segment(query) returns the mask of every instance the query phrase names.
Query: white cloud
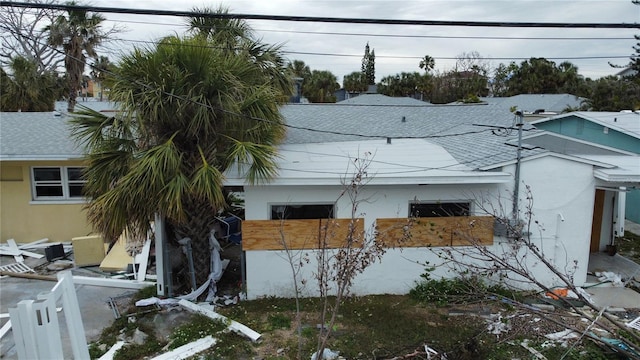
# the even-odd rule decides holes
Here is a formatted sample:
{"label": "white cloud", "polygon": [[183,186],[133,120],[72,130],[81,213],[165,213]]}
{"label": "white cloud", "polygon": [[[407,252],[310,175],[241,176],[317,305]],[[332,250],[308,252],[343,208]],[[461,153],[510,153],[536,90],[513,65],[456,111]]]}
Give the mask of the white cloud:
{"label": "white cloud", "polygon": [[[598,77],[618,72],[607,65],[609,61],[620,64],[627,64],[629,59],[567,59],[571,57],[629,55],[633,53],[633,35],[640,33],[639,29],[594,29],[442,27],[292,22],[250,21],[259,36],[267,43],[284,43],[287,51],[333,54],[356,54],[356,57],[345,57],[310,55],[288,55],[290,59],[302,59],[313,69],[332,71],[339,79],[350,72],[359,70],[365,43],[369,42],[376,53],[376,79],[400,72],[420,71],[417,58],[428,54],[436,58],[436,69],[449,70],[456,61],[437,58],[442,57],[455,57],[464,52],[478,51],[483,57],[512,58],[547,57],[559,63],[566,59],[579,67],[581,75]],[[391,19],[527,22],[640,23],[640,6],[633,5],[630,0],[581,0],[527,1],[523,0],[443,1],[370,1],[275,0],[261,1],[238,0],[226,3],[232,13],[252,14]],[[185,19],[172,17],[105,14],[109,18],[125,24],[130,31],[119,37],[135,40],[149,40],[172,34],[184,32]],[[500,40],[415,38],[306,34],[272,31],[274,30],[353,33],[445,36],[544,37],[624,37],[628,40],[527,40],[505,39]],[[215,7],[219,4],[188,0],[177,3],[158,1],[92,0],[94,6],[171,10],[188,10],[206,5]],[[118,49],[129,49],[131,42],[118,43]],[[417,59],[384,58],[384,56],[409,56]],[[508,60],[495,60],[494,64],[510,62]],[[129,21],[146,22],[142,24]]]}

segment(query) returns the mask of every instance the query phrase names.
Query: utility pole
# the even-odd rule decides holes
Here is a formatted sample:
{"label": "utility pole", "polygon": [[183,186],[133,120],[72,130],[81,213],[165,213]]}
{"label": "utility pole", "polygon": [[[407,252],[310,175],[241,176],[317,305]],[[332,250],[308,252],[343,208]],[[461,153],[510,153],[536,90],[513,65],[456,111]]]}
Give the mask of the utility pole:
{"label": "utility pole", "polygon": [[515,174],[515,178],[513,198],[513,208],[512,212],[513,218],[516,222],[518,220],[519,192],[520,174],[521,160],[522,138],[523,116],[523,112],[520,110],[516,110],[515,114],[518,120],[516,125],[518,128],[518,133],[517,156]]}

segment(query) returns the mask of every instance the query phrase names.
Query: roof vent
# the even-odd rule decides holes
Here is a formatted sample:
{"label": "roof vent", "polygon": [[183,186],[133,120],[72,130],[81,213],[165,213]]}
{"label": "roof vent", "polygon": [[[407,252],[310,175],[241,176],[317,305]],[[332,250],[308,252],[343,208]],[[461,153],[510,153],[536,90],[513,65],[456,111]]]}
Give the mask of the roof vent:
{"label": "roof vent", "polygon": [[402,116],[401,122],[404,122],[402,123],[406,122],[406,117],[404,116]]}
{"label": "roof vent", "polygon": [[387,144],[391,144],[391,137],[387,137],[386,140],[387,140]]}

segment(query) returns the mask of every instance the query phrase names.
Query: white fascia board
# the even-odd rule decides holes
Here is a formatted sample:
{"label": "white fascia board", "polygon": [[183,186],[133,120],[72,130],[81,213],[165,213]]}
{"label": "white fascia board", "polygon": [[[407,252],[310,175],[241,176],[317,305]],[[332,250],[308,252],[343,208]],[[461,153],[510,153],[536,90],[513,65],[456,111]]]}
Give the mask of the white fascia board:
{"label": "white fascia board", "polygon": [[611,174],[601,170],[597,170],[593,172],[595,177],[606,182],[619,183],[627,183],[631,184],[633,183],[640,184],[640,174]]}
{"label": "white fascia board", "polygon": [[[550,156],[587,164],[604,168],[614,168],[617,166],[610,164],[601,162],[583,158],[581,157],[557,153],[549,151],[542,153],[533,155],[521,158],[521,161],[524,162]],[[518,161],[515,159],[500,163],[494,164],[479,168],[479,170],[490,170],[514,164]]]}
{"label": "white fascia board", "polygon": [[61,161],[80,160],[84,160],[84,155],[39,155],[35,156],[31,155],[0,155],[0,161],[8,161],[6,162],[13,161]]}
{"label": "white fascia board", "polygon": [[[377,177],[373,175],[366,185],[405,185],[428,184],[489,184],[506,183],[511,181],[511,174],[502,172],[491,172],[487,173],[477,172],[471,172],[461,176],[416,177]],[[285,186],[302,186],[307,185],[338,186],[342,186],[341,177],[325,178],[306,178],[277,178],[266,184],[260,184],[258,185]],[[224,183],[225,186],[244,186],[249,185],[242,179],[227,179]]]}

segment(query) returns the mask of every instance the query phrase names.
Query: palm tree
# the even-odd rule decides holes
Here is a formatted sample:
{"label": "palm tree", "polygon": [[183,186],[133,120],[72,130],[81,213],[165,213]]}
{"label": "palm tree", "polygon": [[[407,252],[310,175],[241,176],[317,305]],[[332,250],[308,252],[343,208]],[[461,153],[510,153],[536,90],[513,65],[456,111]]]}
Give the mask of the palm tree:
{"label": "palm tree", "polygon": [[[96,57],[96,47],[100,45],[105,39],[107,35],[101,28],[101,23],[106,19],[98,13],[89,13],[84,10],[68,10],[68,16],[59,15],[52,24],[46,27],[48,34],[48,43],[57,47],[61,47],[65,55],[64,62],[68,80],[69,88],[68,111],[73,112],[75,107],[77,95],[82,83],[82,76],[85,68],[87,56],[92,57]],[[75,1],[70,3],[70,5],[76,5]]]}
{"label": "palm tree", "polygon": [[429,55],[425,55],[421,60],[419,64],[419,69],[424,69],[427,74],[434,69],[435,65],[435,59]]}
{"label": "palm tree", "polygon": [[331,103],[337,101],[334,92],[338,90],[340,86],[337,82],[336,76],[329,71],[323,70],[324,71],[313,70],[307,84],[303,90],[303,95],[308,98],[311,103]]}
{"label": "palm tree", "polygon": [[88,206],[89,220],[109,239],[114,240],[126,229],[133,239],[143,239],[156,212],[165,217],[168,230],[175,240],[185,237],[191,237],[198,284],[207,280],[210,268],[209,234],[217,214],[226,205],[223,187],[224,171],[237,166],[245,171],[247,180],[252,183],[267,180],[276,174],[276,147],[284,135],[284,123],[279,111],[280,102],[288,97],[274,73],[286,74],[285,68],[266,68],[247,50],[230,51],[217,45],[211,36],[166,37],[153,48],[136,50],[123,58],[114,73],[110,99],[119,105],[121,112],[112,117],[85,108],[73,121],[74,135],[89,147],[86,194],[91,200]]}
{"label": "palm tree", "polygon": [[103,82],[106,80],[111,68],[111,63],[107,56],[99,56],[95,61],[92,67],[91,74],[93,78],[97,83],[99,87],[99,101],[103,101],[103,92],[104,94]]}
{"label": "palm tree", "polygon": [[1,88],[0,93],[0,111],[52,111],[54,108],[54,104],[59,94],[56,85],[57,76],[49,72],[39,73],[38,64],[32,59],[28,59],[20,56],[16,56],[10,60],[9,67],[11,74],[7,73],[2,69],[0,74],[2,78],[0,81]]}

